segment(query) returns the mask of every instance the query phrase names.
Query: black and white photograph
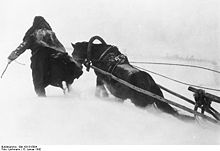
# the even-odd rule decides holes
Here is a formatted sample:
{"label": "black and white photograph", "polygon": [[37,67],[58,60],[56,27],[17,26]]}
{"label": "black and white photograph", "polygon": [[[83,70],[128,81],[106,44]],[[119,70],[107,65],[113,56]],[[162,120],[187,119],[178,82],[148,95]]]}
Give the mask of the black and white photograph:
{"label": "black and white photograph", "polygon": [[195,145],[220,145],[220,0],[214,0],[18,0],[1,1],[0,8],[0,46],[1,50],[0,61],[0,140],[1,150],[44,150],[44,146],[73,146],[94,145],[121,146],[133,145],[137,146],[178,145],[184,146]]}

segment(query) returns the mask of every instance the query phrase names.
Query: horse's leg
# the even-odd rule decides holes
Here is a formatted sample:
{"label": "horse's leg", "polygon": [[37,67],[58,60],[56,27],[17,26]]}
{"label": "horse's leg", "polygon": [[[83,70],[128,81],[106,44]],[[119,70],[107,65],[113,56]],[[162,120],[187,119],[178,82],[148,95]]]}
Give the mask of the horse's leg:
{"label": "horse's leg", "polygon": [[158,108],[159,109],[164,112],[174,115],[178,114],[178,112],[172,107],[167,103],[165,102],[159,101],[155,101],[155,103]]}
{"label": "horse's leg", "polygon": [[104,97],[108,97],[108,93],[105,87],[104,88],[104,84],[100,77],[97,76],[96,83],[96,90],[95,95],[98,97],[103,96]]}
{"label": "horse's leg", "polygon": [[[158,108],[159,109],[164,112],[174,115],[178,114],[178,112],[171,106],[167,103],[166,102],[158,101],[156,98],[155,100],[155,104]],[[150,88],[154,91],[152,91],[153,93],[158,95],[159,96],[163,97],[164,98],[163,94],[158,85],[155,83],[155,85],[154,85]]]}
{"label": "horse's leg", "polygon": [[63,90],[64,95],[67,94],[68,90],[68,87],[66,82],[64,81],[62,81],[62,86],[61,87]]}
{"label": "horse's leg", "polygon": [[[164,97],[162,92],[159,87],[155,82],[151,76],[148,73],[144,72],[139,72],[134,74],[133,74],[131,78],[134,85],[135,85],[138,87],[151,92],[159,96]],[[160,101],[149,96],[143,96],[143,94],[137,93],[135,91],[134,96],[133,95],[135,101],[134,102],[135,105],[143,107],[148,106],[146,105],[151,104],[155,103],[155,104],[158,108],[159,109],[164,112],[174,115],[178,114],[178,112],[171,106],[168,103]]]}
{"label": "horse's leg", "polygon": [[62,84],[61,88],[63,89],[63,93],[66,94],[71,92],[72,90],[71,84],[67,83],[69,82],[63,81],[62,80]]}
{"label": "horse's leg", "polygon": [[67,91],[66,92],[70,93],[72,91],[72,87],[71,86],[74,80],[70,81],[68,80],[63,81],[67,84],[66,85]]}

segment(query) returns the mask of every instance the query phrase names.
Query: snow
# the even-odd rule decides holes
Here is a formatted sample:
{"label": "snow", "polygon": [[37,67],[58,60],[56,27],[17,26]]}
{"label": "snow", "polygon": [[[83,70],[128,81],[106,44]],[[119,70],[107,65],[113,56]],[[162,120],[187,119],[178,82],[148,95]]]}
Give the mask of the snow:
{"label": "snow", "polygon": [[[164,1],[156,0],[116,0],[96,0],[92,1],[86,0],[39,1],[31,3],[27,0],[13,1],[9,0],[1,3],[0,10],[1,26],[0,45],[1,49],[0,62],[0,72],[4,71],[7,61],[7,56],[19,45],[25,32],[30,26],[35,15],[42,15],[50,23],[58,38],[71,54],[70,42],[88,41],[91,36],[99,35],[105,39],[107,43],[115,45],[133,61],[146,61],[180,63],[205,66],[220,71],[219,54],[219,0],[194,0],[190,1],[178,0],[168,0]],[[107,99],[95,97],[95,76],[92,71],[88,72],[84,71],[83,75],[73,83],[71,93],[64,96],[61,89],[50,86],[46,89],[48,98],[37,98],[33,87],[30,66],[30,51],[27,51],[16,60],[26,65],[20,65],[14,61],[9,67],[0,81],[0,144],[21,144],[62,145],[162,145],[204,145],[220,145],[220,127],[209,122],[201,120],[197,122],[184,122],[164,113],[158,111],[152,107],[144,109],[137,108],[127,100],[123,103],[119,103],[113,96]],[[137,65],[150,70],[189,83],[219,89],[220,83],[219,74],[199,69],[169,66],[149,65]],[[176,83],[155,75],[151,74],[157,83],[192,99],[192,93],[187,90],[187,86]],[[192,57],[207,61],[205,62],[167,59],[167,56],[178,56],[184,58]],[[191,105],[186,102],[164,92],[166,98],[182,104],[192,109]],[[208,91],[216,95],[220,96],[219,92]],[[220,105],[213,104],[220,112]],[[179,110],[185,114],[189,113]],[[211,63],[213,60],[216,64]]]}
{"label": "snow", "polygon": [[[76,80],[72,86],[72,93],[65,95],[62,94],[62,90],[51,86],[47,87],[47,98],[39,98],[35,95],[31,79],[31,73],[28,65],[24,66],[19,65],[13,62],[9,67],[4,76],[0,81],[1,98],[0,105],[1,106],[0,115],[1,124],[0,129],[0,142],[4,144],[10,143],[21,144],[43,144],[52,145],[59,144],[63,145],[90,144],[116,144],[120,145],[137,144],[141,145],[152,144],[219,144],[220,142],[219,133],[220,127],[208,122],[202,121],[198,123],[190,122],[184,122],[164,113],[157,111],[152,107],[141,109],[134,106],[128,100],[124,103],[119,103],[112,95],[109,99],[98,98],[94,96],[95,88],[95,75],[91,70],[88,74],[85,70],[83,76]],[[172,84],[167,84],[166,80],[162,80],[165,84],[172,88]],[[174,98],[176,102],[184,103]],[[160,66],[156,68],[163,70]],[[190,97],[190,92],[187,93]],[[14,73],[20,73],[15,75]]]}

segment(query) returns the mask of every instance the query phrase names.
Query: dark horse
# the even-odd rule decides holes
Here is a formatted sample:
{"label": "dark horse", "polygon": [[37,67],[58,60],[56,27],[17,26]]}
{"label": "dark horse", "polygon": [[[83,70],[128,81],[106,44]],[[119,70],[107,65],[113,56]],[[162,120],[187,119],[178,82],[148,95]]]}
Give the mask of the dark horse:
{"label": "dark horse", "polygon": [[[109,45],[105,43],[105,42],[102,38],[98,36],[93,36],[89,42],[79,42],[72,45],[74,49],[72,55],[75,60],[81,64],[85,64],[86,61],[91,61],[92,65],[113,75],[135,86],[140,88],[151,92],[159,96],[163,97],[163,93],[153,79],[148,73],[141,71],[134,67],[130,64],[127,57],[121,53],[116,46]],[[105,85],[110,93],[116,97],[121,99],[122,101],[126,99],[130,99],[132,103],[139,107],[145,107],[149,105],[154,104],[161,110],[165,112],[173,115],[177,115],[179,113],[166,102],[159,101],[149,96],[132,89],[125,85],[117,81],[106,75],[95,70],[95,74],[97,75],[97,81],[96,86],[97,84],[96,94],[98,95],[102,93],[104,96],[108,96],[107,90],[105,89]],[[93,44],[93,40],[99,40],[102,44]]]}

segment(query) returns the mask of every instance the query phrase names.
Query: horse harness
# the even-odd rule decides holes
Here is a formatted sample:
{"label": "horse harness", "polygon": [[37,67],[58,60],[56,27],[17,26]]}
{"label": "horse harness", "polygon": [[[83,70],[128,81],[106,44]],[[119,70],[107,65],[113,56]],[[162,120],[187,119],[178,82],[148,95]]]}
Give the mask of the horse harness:
{"label": "horse harness", "polygon": [[119,64],[123,64],[124,63],[128,60],[126,56],[125,55],[120,53],[121,54],[116,55],[113,50],[111,53],[110,49],[111,51],[112,49],[117,47],[113,46],[109,46],[100,56],[98,60],[97,60],[98,62],[103,60],[106,59],[107,59],[107,62],[109,62],[109,65],[106,66],[109,66],[107,70],[107,72],[111,73],[112,74],[115,69]]}

